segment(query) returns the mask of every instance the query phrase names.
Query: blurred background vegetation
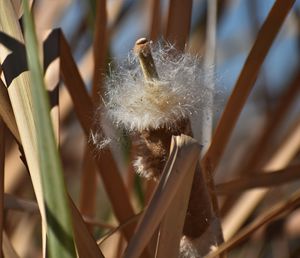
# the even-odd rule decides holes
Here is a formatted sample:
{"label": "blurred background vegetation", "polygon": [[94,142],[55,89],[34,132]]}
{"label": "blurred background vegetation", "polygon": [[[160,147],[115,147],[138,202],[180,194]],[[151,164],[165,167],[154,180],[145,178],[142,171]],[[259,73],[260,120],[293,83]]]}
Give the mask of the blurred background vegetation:
{"label": "blurred background vegetation", "polygon": [[[243,182],[239,181],[235,182],[236,188],[230,185],[226,188],[221,184],[244,176],[246,181],[254,177],[244,166],[257,151],[260,162],[251,168],[255,171],[261,171],[271,156],[283,146],[283,141],[289,137],[300,120],[300,98],[299,94],[300,82],[299,56],[300,52],[300,3],[297,1],[287,17],[260,70],[254,87],[243,109],[215,175],[216,190],[220,195],[219,200],[222,218],[231,213],[238,196],[243,192]],[[169,13],[169,1],[165,0],[91,0],[87,1],[81,0],[35,0],[32,9],[38,35],[55,28],[61,28],[66,38],[86,87],[93,99],[95,104],[99,105],[103,91],[103,79],[113,67],[109,65],[112,61],[125,58],[138,38],[145,37],[155,40],[164,39]],[[88,224],[95,239],[99,239],[118,225],[101,179],[86,149],[86,136],[79,122],[69,92],[60,80],[59,104],[60,116],[59,138],[61,158],[68,191]],[[213,74],[216,90],[220,93],[222,101],[218,101],[214,118],[214,128],[233,89],[260,29],[274,3],[272,0],[218,0],[217,4],[216,45],[208,73]],[[7,199],[4,220],[4,228],[19,257],[41,257],[42,250],[40,218],[34,205],[35,199],[30,176],[20,157],[19,147],[7,129],[6,135],[4,192],[26,202],[20,207]],[[300,211],[298,206],[291,212],[282,216],[267,226],[263,226],[246,240],[234,248],[228,257],[300,257]],[[288,196],[300,186],[296,172],[300,173],[300,140],[291,158],[282,169],[293,167],[293,176],[279,181],[268,179],[266,185],[270,189],[245,216],[244,221],[241,225],[246,225],[262,212]],[[132,159],[129,146],[125,144],[125,149],[117,149],[113,151],[117,166],[123,178],[136,213],[142,209],[148,197],[145,182],[133,173],[130,161]],[[193,0],[189,34],[185,50],[203,59],[211,49],[206,45],[207,33],[207,0]],[[117,232],[102,243],[100,248],[106,257],[120,257],[120,251],[124,245],[121,235]],[[272,135],[263,146],[263,151],[259,152],[257,145],[263,133]],[[201,141],[199,122],[195,126],[195,137]],[[183,18],[179,15],[175,18],[179,21]],[[109,167],[111,163],[107,162],[104,166]],[[94,156],[102,155],[95,151]],[[200,142],[206,146],[209,142]],[[288,183],[282,185],[280,181]],[[254,187],[259,184],[254,182]]]}

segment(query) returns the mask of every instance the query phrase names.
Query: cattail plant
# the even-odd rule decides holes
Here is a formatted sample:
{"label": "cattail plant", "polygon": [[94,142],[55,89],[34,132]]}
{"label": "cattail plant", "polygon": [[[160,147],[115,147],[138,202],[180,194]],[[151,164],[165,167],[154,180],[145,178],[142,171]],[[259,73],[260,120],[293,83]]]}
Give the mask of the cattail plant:
{"label": "cattail plant", "polygon": [[[171,45],[167,43],[153,44],[149,42],[144,37],[136,41],[134,48],[125,63],[119,64],[106,80],[106,92],[104,98],[104,110],[101,108],[103,114],[112,121],[114,125],[124,130],[132,136],[132,142],[136,151],[136,157],[134,164],[137,173],[147,179],[158,180],[162,172],[169,154],[172,135],[178,135],[183,134],[193,136],[190,121],[195,118],[203,107],[210,105],[208,96],[212,93],[203,83],[203,79],[200,67],[201,65],[199,59],[186,53],[180,53]],[[205,255],[212,245],[216,245],[222,238],[221,234],[211,233],[209,228],[215,217],[205,180],[200,170],[201,166],[197,165],[192,187],[183,233],[184,237],[182,241],[182,254],[196,252],[191,240],[197,239],[208,231],[210,236],[206,235],[205,248],[200,248],[201,255]],[[98,146],[104,146],[101,142]],[[107,142],[106,138],[103,143]]]}

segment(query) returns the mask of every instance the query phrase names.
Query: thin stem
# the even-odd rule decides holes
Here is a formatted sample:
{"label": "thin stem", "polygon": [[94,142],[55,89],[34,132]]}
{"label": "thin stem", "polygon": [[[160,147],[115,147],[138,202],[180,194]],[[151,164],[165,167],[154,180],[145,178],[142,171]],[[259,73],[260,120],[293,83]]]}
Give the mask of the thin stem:
{"label": "thin stem", "polygon": [[142,70],[144,76],[146,81],[152,81],[157,80],[159,79],[158,75],[153,58],[151,52],[150,45],[149,41],[145,38],[141,38],[136,41],[135,45],[134,50],[138,57]]}

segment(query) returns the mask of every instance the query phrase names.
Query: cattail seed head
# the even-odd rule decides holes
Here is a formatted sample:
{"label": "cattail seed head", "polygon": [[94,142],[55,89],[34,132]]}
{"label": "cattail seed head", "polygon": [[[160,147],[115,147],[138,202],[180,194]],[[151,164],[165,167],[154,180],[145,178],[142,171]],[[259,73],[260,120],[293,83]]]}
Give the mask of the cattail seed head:
{"label": "cattail seed head", "polygon": [[205,106],[210,105],[208,96],[211,94],[211,90],[203,86],[203,75],[199,59],[187,53],[176,52],[172,45],[165,43],[152,44],[143,38],[136,42],[134,49],[123,63],[119,63],[106,80],[106,90],[104,98],[105,108],[105,114],[116,126],[124,129],[133,136],[133,143],[136,147],[137,153],[137,158],[134,165],[138,173],[147,178],[158,178],[162,171],[168,156],[170,145],[172,135],[178,135],[182,134],[192,135],[191,131],[189,119],[196,115],[201,108]]}

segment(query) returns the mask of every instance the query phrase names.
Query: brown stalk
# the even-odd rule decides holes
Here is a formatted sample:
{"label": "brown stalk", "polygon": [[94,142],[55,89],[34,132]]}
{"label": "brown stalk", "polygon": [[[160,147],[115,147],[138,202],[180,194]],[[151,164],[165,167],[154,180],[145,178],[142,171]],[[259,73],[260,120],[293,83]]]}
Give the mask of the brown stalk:
{"label": "brown stalk", "polygon": [[299,172],[300,168],[300,164],[291,165],[283,169],[276,171],[265,173],[265,171],[255,172],[253,174],[244,176],[238,179],[216,185],[216,194],[221,195],[239,194],[252,188],[262,188],[278,186],[282,184],[294,182],[296,180],[300,180],[300,174]]}
{"label": "brown stalk", "polygon": [[151,7],[150,5],[150,26],[149,32],[150,30],[149,37],[152,40],[157,40],[161,31],[161,10],[160,6],[161,2],[160,0],[151,0],[150,3]]}
{"label": "brown stalk", "polygon": [[[97,186],[98,184],[97,179],[96,166],[93,158],[87,146],[86,146],[84,151],[82,169],[82,173],[80,181],[81,186],[80,193],[80,199],[79,203],[80,203],[79,208],[82,215],[82,216],[86,217],[90,219],[94,218],[95,214],[96,204],[96,198]],[[91,233],[93,230],[93,225],[89,223],[88,227]]]}
{"label": "brown stalk", "polygon": [[[98,0],[96,3],[96,16],[94,32],[93,53],[94,67],[93,76],[92,99],[96,107],[99,103],[99,96],[101,93],[103,81],[103,73],[105,68],[106,46],[106,26],[107,22],[106,5],[106,0]],[[80,209],[83,215],[93,218],[95,214],[96,204],[97,177],[96,166],[89,152],[88,147],[86,147],[85,152],[83,159],[83,167],[81,183],[80,202]],[[106,164],[107,167],[111,164]],[[90,225],[90,226],[92,230],[92,225]],[[101,162],[105,162],[104,160]]]}
{"label": "brown stalk", "polygon": [[177,49],[181,51],[185,49],[185,45],[188,40],[190,30],[191,18],[192,4],[192,0],[184,0],[186,1],[178,0],[171,0],[169,4],[169,9],[167,25],[166,30],[165,37],[167,41],[175,44]]}
{"label": "brown stalk", "polygon": [[273,6],[269,14],[261,28],[258,34],[255,42],[249,54],[237,81],[233,91],[230,97],[220,120],[217,127],[210,146],[202,161],[203,168],[213,174],[220,161],[241,111],[245,103],[256,80],[260,68],[281,26],[295,1],[293,0],[277,0]]}

